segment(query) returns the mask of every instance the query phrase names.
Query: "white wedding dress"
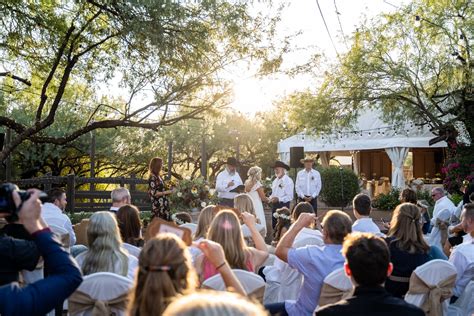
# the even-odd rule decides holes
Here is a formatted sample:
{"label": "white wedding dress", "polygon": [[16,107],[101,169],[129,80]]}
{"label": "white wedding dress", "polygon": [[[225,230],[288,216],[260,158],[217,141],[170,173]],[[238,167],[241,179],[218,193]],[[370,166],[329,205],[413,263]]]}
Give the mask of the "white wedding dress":
{"label": "white wedding dress", "polygon": [[263,235],[265,238],[267,231],[266,227],[266,222],[263,204],[261,199],[257,191],[257,190],[263,186],[260,182],[257,182],[252,188],[250,192],[247,193],[250,197],[253,203],[253,204],[257,218],[260,222],[260,224],[264,227],[264,231]]}

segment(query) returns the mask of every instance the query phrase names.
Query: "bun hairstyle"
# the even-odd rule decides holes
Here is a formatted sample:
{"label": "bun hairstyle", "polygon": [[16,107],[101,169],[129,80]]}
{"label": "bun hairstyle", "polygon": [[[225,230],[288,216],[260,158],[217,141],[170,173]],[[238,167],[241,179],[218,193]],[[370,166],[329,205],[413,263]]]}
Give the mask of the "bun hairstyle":
{"label": "bun hairstyle", "polygon": [[135,283],[136,284],[130,295],[129,315],[138,316],[144,316],[161,315],[174,298],[182,294],[186,294],[193,291],[197,285],[197,278],[192,265],[190,255],[183,241],[173,234],[159,234],[158,236],[147,241],[139,256],[139,267]]}

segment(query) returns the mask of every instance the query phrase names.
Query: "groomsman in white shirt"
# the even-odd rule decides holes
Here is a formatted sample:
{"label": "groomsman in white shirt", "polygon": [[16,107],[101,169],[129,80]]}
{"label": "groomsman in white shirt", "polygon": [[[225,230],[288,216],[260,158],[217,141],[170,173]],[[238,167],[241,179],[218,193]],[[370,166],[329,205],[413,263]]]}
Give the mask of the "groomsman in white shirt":
{"label": "groomsman in white shirt", "polygon": [[238,187],[243,185],[241,178],[237,171],[238,161],[232,157],[228,157],[225,170],[219,173],[216,179],[216,190],[218,193],[218,201],[219,205],[230,207],[234,207],[234,198],[239,192],[230,192]]}
{"label": "groomsman in white shirt", "polygon": [[314,158],[306,157],[300,161],[304,164],[304,169],[298,172],[296,180],[296,191],[298,198],[298,202],[307,202],[311,204],[314,210],[315,214],[317,214],[317,198],[319,195],[322,186],[321,181],[321,177],[319,172],[313,168]]}
{"label": "groomsman in white shirt", "polygon": [[272,184],[272,193],[269,198],[269,202],[271,203],[272,207],[272,227],[275,228],[277,220],[273,215],[276,210],[280,208],[285,207],[290,208],[290,203],[293,199],[294,195],[294,185],[293,180],[285,173],[291,168],[284,163],[280,161],[276,161],[273,167],[276,177]]}

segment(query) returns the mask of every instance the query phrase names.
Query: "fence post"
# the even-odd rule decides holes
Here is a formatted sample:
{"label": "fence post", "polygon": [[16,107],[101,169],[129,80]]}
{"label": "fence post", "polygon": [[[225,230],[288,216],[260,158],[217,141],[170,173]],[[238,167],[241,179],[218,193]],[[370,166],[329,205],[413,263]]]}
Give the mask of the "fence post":
{"label": "fence post", "polygon": [[131,192],[136,191],[136,183],[135,185],[134,180],[136,179],[136,175],[137,174],[133,173],[131,175],[132,182],[130,184],[130,190]]}
{"label": "fence post", "polygon": [[167,175],[167,180],[170,180],[172,176],[173,155],[173,143],[174,142],[170,141],[168,143],[168,162],[167,166],[168,170]]}
{"label": "fence post", "polygon": [[[5,166],[6,167],[5,174],[6,180],[7,182],[11,180],[12,174],[12,161],[11,157],[13,153],[12,152],[6,157]],[[4,146],[5,147],[9,146],[11,142],[12,135],[10,134],[12,133],[10,129],[8,128],[7,127],[6,132]]]}
{"label": "fence post", "polygon": [[124,187],[125,185],[125,180],[124,176],[121,176],[120,179],[120,187]]}
{"label": "fence post", "polygon": [[52,186],[52,173],[50,172],[45,174],[45,181],[43,187],[43,188],[45,192],[49,192],[51,190]]}
{"label": "fence post", "polygon": [[69,174],[67,177],[67,201],[68,199],[67,207],[67,211],[71,213],[73,213],[75,208],[75,175],[73,174]]}

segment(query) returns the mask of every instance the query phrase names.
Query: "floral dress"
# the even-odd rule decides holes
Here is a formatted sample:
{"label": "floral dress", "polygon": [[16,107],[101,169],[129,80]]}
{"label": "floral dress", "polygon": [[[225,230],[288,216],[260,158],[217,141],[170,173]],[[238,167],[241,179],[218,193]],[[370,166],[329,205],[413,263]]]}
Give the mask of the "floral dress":
{"label": "floral dress", "polygon": [[152,175],[149,179],[149,193],[152,205],[152,218],[157,217],[167,221],[171,221],[171,216],[169,203],[168,198],[164,195],[160,196],[156,196],[156,192],[164,192],[165,188],[163,180],[158,176]]}

